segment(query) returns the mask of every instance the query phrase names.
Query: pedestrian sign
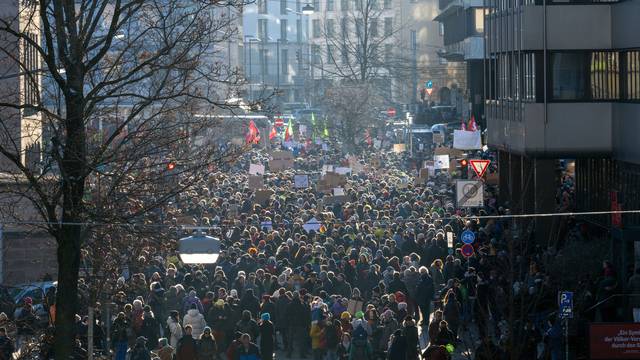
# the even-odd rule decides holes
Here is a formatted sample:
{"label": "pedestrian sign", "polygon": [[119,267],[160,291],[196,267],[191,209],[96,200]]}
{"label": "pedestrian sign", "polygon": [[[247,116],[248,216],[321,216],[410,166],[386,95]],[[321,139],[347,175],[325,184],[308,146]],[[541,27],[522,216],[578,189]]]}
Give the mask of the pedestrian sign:
{"label": "pedestrian sign", "polygon": [[428,89],[432,89],[433,87],[433,82],[430,80],[425,83],[425,88]]}
{"label": "pedestrian sign", "polygon": [[489,164],[490,164],[490,160],[478,159],[471,159],[470,162],[472,168],[476,174],[479,178],[482,178],[488,168]]}
{"label": "pedestrian sign", "polygon": [[559,317],[563,319],[573,318],[573,292],[567,291],[561,291],[559,294]]}
{"label": "pedestrian sign", "polygon": [[456,198],[458,207],[480,207],[484,206],[483,198],[484,198],[484,185],[482,181],[474,180],[457,180],[456,185]]}
{"label": "pedestrian sign", "polygon": [[474,249],[472,245],[470,244],[466,244],[461,247],[461,252],[463,256],[467,258],[472,256],[474,253]]}
{"label": "pedestrian sign", "polygon": [[461,237],[462,242],[466,244],[472,244],[475,240],[475,236],[474,232],[469,230],[466,230],[462,232]]}

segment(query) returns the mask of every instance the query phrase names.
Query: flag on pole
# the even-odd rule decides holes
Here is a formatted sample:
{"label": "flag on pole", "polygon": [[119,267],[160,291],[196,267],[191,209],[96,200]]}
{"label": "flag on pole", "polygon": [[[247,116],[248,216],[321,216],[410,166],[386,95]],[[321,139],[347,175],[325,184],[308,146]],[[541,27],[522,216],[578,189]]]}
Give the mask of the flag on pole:
{"label": "flag on pole", "polygon": [[459,130],[465,131],[467,130],[466,123],[465,124],[464,119],[461,123],[461,129]]}
{"label": "flag on pole", "polygon": [[324,124],[323,135],[321,135],[325,138],[328,138],[329,136],[329,131],[327,125],[327,118],[325,115]]}
{"label": "flag on pole", "polygon": [[470,120],[469,123],[468,127],[468,131],[478,131],[478,128],[475,119],[476,118],[472,115]]}
{"label": "flag on pole", "polygon": [[291,119],[290,118],[286,129],[284,135],[284,139],[285,141],[289,141],[291,138],[293,134],[293,127]]}
{"label": "flag on pole", "polygon": [[276,126],[273,126],[271,131],[269,135],[269,139],[271,140],[277,136],[277,133]]}
{"label": "flag on pole", "polygon": [[249,124],[249,127],[248,132],[246,136],[246,142],[247,144],[251,144],[258,143],[260,140],[260,133],[253,120],[251,120]]}

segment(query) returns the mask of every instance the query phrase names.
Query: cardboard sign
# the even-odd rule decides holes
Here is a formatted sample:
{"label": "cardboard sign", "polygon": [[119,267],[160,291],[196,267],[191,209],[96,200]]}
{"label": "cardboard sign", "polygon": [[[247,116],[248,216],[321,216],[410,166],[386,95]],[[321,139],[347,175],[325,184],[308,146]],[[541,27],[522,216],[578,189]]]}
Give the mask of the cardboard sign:
{"label": "cardboard sign", "polygon": [[323,165],[322,169],[322,173],[323,175],[327,173],[328,172],[334,172],[334,166],[332,165]]}
{"label": "cardboard sign", "polygon": [[292,168],[294,164],[294,159],[293,154],[289,151],[282,151],[278,150],[271,153],[272,160],[269,161],[269,167],[271,171],[280,171]]}
{"label": "cardboard sign", "polygon": [[374,139],[373,141],[373,145],[375,149],[380,149],[382,145],[382,141],[377,139]]}
{"label": "cardboard sign", "polygon": [[252,175],[264,175],[265,171],[265,166],[261,164],[250,164],[249,170],[249,174]]}
{"label": "cardboard sign", "polygon": [[345,194],[344,189],[339,187],[333,189],[333,195],[336,196],[344,196]]}
{"label": "cardboard sign", "polygon": [[405,144],[394,144],[393,149],[394,152],[396,153],[400,153],[404,152],[406,148]]}
{"label": "cardboard sign", "polygon": [[337,167],[333,170],[335,170],[335,173],[342,175],[350,174],[352,171],[352,169],[348,167]]}
{"label": "cardboard sign", "polygon": [[256,190],[255,193],[254,202],[261,205],[262,206],[266,206],[270,198],[274,193],[272,190]]}
{"label": "cardboard sign", "polygon": [[294,175],[294,187],[297,188],[305,188],[309,187],[309,176],[305,174]]}
{"label": "cardboard sign", "polygon": [[244,139],[241,137],[235,137],[231,139],[231,144],[235,145],[240,146],[244,145]]}
{"label": "cardboard sign", "polygon": [[253,190],[260,189],[264,187],[264,183],[263,176],[261,175],[250,175],[248,178],[248,187]]}
{"label": "cardboard sign", "polygon": [[445,147],[437,147],[434,151],[434,155],[448,155],[451,157],[456,158],[461,157],[465,154],[464,153],[463,151],[457,149],[453,149]]}
{"label": "cardboard sign", "polygon": [[435,132],[434,134],[433,132],[433,143],[439,145],[444,143],[444,134],[439,132]]}
{"label": "cardboard sign", "polygon": [[449,155],[434,155],[434,169],[449,169],[450,165],[450,162]]}

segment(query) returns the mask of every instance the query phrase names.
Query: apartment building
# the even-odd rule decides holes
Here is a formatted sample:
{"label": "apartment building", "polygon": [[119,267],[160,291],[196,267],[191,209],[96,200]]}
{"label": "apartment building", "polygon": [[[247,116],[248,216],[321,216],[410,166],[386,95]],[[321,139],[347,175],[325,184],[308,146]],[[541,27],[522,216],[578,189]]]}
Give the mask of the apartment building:
{"label": "apartment building", "polygon": [[[640,1],[582,0],[578,2],[562,0],[486,0],[485,34],[487,59],[485,67],[486,85],[486,112],[489,146],[499,151],[501,197],[513,199],[511,205],[517,212],[554,212],[559,159],[575,159],[575,180],[578,211],[632,210],[640,208],[640,149],[637,145],[637,135],[640,131],[640,34]],[[583,216],[612,234],[611,255],[617,266],[624,271],[633,263],[638,264],[637,254],[640,217],[636,214]],[[553,229],[558,220],[540,219],[535,230],[539,241],[547,241],[555,236]]]}

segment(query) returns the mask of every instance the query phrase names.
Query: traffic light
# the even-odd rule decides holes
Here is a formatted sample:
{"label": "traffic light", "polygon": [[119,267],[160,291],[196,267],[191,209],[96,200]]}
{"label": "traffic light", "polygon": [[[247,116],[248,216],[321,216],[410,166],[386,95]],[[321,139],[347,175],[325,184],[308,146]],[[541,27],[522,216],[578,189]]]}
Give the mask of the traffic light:
{"label": "traffic light", "polygon": [[168,162],[166,167],[168,171],[171,171],[175,169],[176,165],[176,163],[172,161],[171,161],[169,162]]}
{"label": "traffic light", "polygon": [[296,59],[299,64],[301,61],[301,52],[300,50],[296,50]]}
{"label": "traffic light", "polygon": [[458,162],[460,170],[460,178],[463,179],[467,179],[468,177],[468,160],[466,159],[459,159]]}

